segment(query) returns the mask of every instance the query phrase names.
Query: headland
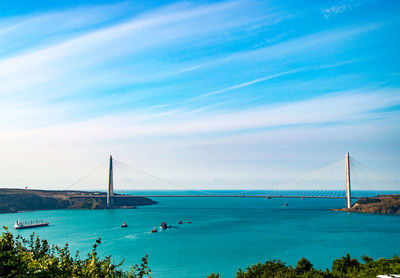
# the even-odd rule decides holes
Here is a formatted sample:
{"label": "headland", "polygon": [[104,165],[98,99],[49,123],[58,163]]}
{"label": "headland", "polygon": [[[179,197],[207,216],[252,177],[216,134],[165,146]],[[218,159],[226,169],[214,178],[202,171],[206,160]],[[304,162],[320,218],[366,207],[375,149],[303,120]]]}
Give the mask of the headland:
{"label": "headland", "polygon": [[373,197],[360,198],[351,208],[333,209],[335,211],[343,211],[350,212],[367,213],[390,214],[400,214],[400,194],[394,194],[392,195],[380,195]]}
{"label": "headland", "polygon": [[[37,210],[66,209],[107,209],[106,197],[107,197],[105,192],[95,191],[69,191],[33,190],[0,188],[0,213],[6,213]],[[114,194],[113,201],[113,208],[136,208],[136,206],[140,206],[156,204],[157,202],[145,197],[138,196]]]}

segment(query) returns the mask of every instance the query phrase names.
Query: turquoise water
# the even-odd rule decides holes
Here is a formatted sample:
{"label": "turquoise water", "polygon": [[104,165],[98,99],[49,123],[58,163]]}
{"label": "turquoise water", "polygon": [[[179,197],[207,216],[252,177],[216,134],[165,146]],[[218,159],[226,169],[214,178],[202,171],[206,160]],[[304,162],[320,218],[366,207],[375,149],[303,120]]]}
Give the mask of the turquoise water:
{"label": "turquoise water", "polygon": [[[331,212],[330,208],[344,207],[345,200],[329,199],[304,199],[224,198],[178,198],[154,198],[160,204],[128,210],[65,210],[39,211],[0,215],[0,224],[11,227],[16,219],[24,220],[47,219],[51,226],[34,229],[38,234],[52,243],[62,245],[67,242],[73,250],[78,250],[83,254],[89,252],[94,242],[99,236],[103,239],[98,251],[102,255],[111,254],[116,263],[125,259],[124,267],[139,263],[142,256],[148,253],[152,277],[204,277],[213,272],[222,274],[222,277],[233,277],[239,266],[243,267],[269,258],[282,260],[292,265],[303,256],[309,259],[318,268],[330,268],[332,260],[348,253],[356,257],[368,255],[374,258],[392,256],[400,251],[400,217],[387,215],[351,214],[340,212]],[[172,225],[172,229],[152,234],[148,232],[155,226],[159,226],[163,220]],[[14,231],[27,237],[33,230]],[[119,227],[125,219],[129,227],[124,230]],[[185,224],[177,225],[178,220],[183,220]],[[281,205],[288,203],[287,208]]]}

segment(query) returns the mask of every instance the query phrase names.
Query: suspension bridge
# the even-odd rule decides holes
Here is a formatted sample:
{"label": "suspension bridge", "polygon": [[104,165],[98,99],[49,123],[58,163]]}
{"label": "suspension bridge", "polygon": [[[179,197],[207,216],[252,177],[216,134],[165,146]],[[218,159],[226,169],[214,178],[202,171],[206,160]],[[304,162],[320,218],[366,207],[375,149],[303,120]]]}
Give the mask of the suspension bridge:
{"label": "suspension bridge", "polygon": [[[342,160],[287,182],[288,187],[282,186],[275,190],[269,190],[265,188],[258,189],[237,191],[228,190],[210,191],[201,190],[180,185],[176,183],[159,177],[114,159],[110,156],[106,164],[107,170],[102,167],[104,163],[73,183],[68,188],[79,184],[100,169],[101,177],[102,182],[98,181],[95,183],[102,183],[107,179],[107,188],[106,199],[108,208],[112,208],[115,199],[128,198],[133,196],[154,197],[233,197],[260,198],[298,198],[345,199],[347,208],[351,208],[352,200],[364,197],[362,193],[367,191],[371,195],[377,195],[382,194],[382,189],[375,185],[390,180],[393,185],[393,181],[398,185],[398,182],[392,179],[386,178],[377,173],[351,157],[347,152],[344,162],[344,166]],[[135,175],[141,175],[174,188],[174,190],[150,190],[127,195],[114,193],[115,177],[115,166],[127,170],[135,171]],[[353,173],[364,178],[364,181],[367,180],[374,182],[372,186],[364,186],[364,191],[360,190],[354,190],[352,182],[353,178]],[[329,183],[318,178],[324,178],[332,174],[336,177],[336,181]],[[89,197],[97,198],[100,196],[88,195],[83,195],[71,196],[76,198]],[[119,185],[126,184],[128,180],[132,180],[132,178],[126,179],[120,179]],[[320,185],[311,182],[316,179]],[[362,183],[358,182],[355,184],[359,185]],[[397,185],[395,188],[400,189]],[[176,190],[178,187],[181,191]]]}

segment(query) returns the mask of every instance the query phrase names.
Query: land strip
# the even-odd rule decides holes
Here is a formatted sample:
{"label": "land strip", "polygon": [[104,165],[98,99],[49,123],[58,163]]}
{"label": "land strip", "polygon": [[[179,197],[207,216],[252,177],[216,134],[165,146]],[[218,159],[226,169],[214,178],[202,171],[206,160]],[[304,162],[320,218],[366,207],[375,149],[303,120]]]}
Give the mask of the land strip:
{"label": "land strip", "polygon": [[[38,210],[63,209],[103,209],[107,208],[106,203],[106,193],[97,191],[92,192],[86,191],[61,191],[16,189],[0,188],[0,213],[5,213],[25,211]],[[149,198],[140,196],[114,194],[113,201],[113,208],[135,208],[136,206],[151,205],[157,203]]]}

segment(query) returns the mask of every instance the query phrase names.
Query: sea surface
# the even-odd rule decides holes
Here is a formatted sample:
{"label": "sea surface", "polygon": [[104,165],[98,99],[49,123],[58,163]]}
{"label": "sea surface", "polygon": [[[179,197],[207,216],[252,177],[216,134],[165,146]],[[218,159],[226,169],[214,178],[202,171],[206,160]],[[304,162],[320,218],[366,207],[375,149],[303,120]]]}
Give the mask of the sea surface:
{"label": "sea surface", "polygon": [[[14,233],[28,237],[33,231],[51,243],[61,245],[68,243],[72,250],[79,250],[82,256],[89,252],[96,239],[101,237],[102,241],[98,251],[101,256],[112,255],[114,262],[118,263],[123,260],[125,268],[140,262],[142,256],[149,254],[149,264],[154,278],[205,277],[211,273],[219,273],[225,278],[234,276],[239,267],[244,268],[249,265],[271,259],[279,259],[294,266],[301,257],[307,257],[318,269],[330,268],[333,260],[348,253],[357,258],[366,255],[376,258],[382,257],[389,258],[396,254],[400,255],[400,216],[388,215],[360,214],[330,211],[331,208],[345,207],[345,199],[311,199],[275,198],[269,199],[263,198],[205,197],[160,197],[152,198],[160,203],[155,205],[139,207],[134,209],[88,210],[55,210],[0,214],[0,225],[11,227],[18,218],[22,221],[44,219],[51,223],[48,227],[24,230],[9,229]],[[158,229],[163,220],[173,228],[157,233],[148,233],[155,225]],[[124,229],[120,228],[124,220],[130,226]],[[184,221],[180,226],[178,220]]]}

